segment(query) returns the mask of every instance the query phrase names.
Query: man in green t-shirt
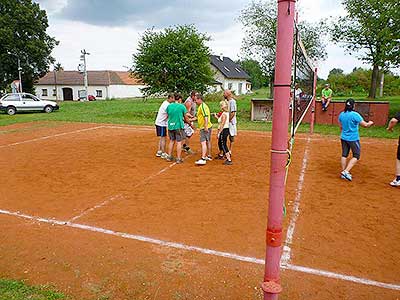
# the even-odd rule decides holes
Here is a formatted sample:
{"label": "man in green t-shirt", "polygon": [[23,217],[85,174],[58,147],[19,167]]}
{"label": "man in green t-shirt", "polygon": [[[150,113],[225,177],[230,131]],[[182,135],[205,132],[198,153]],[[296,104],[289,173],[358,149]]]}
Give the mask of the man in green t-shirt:
{"label": "man in green t-shirt", "polygon": [[327,109],[332,99],[332,96],[333,92],[330,88],[330,86],[329,84],[325,84],[324,90],[323,88],[322,91],[321,99],[322,105],[322,109],[323,111],[327,111]]}
{"label": "man in green t-shirt", "polygon": [[[173,161],[172,153],[175,143],[177,144],[177,156],[176,163],[178,164],[183,162],[181,157],[182,147],[182,141],[185,137],[184,128],[184,122],[186,121],[188,122],[186,114],[187,114],[187,109],[182,103],[172,102],[166,109],[168,116],[168,131],[170,140],[168,150],[168,157],[165,159],[168,161]],[[177,97],[175,95],[175,100]]]}

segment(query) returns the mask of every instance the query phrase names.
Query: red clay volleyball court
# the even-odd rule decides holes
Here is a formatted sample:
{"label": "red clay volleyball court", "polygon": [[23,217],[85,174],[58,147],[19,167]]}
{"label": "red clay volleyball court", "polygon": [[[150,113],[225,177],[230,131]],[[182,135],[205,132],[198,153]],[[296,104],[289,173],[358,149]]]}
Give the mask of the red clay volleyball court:
{"label": "red clay volleyball court", "polygon": [[[27,123],[2,127],[0,131],[0,157],[1,167],[0,206],[0,277],[26,279],[33,284],[50,284],[76,299],[263,299],[260,284],[263,280],[268,192],[270,148],[270,133],[241,131],[233,150],[233,166],[224,166],[221,161],[211,161],[205,167],[194,166],[197,154],[186,156],[183,165],[172,164],[155,157],[156,138],[152,127],[47,122],[43,123]],[[388,185],[392,179],[395,160],[396,140],[362,138],[362,161],[353,169],[353,183],[339,179],[341,146],[337,137],[297,135],[286,190],[285,245],[281,262],[281,282],[284,289],[279,299],[400,299],[400,219],[399,190]],[[192,142],[193,148],[199,150],[197,133]]]}

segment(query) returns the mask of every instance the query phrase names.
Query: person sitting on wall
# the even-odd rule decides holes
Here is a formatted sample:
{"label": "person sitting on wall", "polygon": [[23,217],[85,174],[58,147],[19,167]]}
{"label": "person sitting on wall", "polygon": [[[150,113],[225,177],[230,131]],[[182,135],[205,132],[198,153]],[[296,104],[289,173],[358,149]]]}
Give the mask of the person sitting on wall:
{"label": "person sitting on wall", "polygon": [[330,88],[330,86],[329,84],[325,84],[325,86],[321,93],[322,93],[321,99],[322,105],[322,109],[323,111],[327,111],[327,109],[332,99],[332,96],[333,92]]}

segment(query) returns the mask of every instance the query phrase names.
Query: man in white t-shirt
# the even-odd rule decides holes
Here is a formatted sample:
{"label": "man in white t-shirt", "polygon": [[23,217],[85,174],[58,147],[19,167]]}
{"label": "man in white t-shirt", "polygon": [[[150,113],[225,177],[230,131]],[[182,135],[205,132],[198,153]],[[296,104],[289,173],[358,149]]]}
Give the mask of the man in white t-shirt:
{"label": "man in white t-shirt", "polygon": [[155,119],[156,135],[161,138],[160,139],[158,145],[158,149],[156,153],[157,158],[158,157],[165,158],[168,156],[165,150],[166,144],[167,129],[168,123],[168,119],[167,108],[169,104],[175,101],[174,96],[174,94],[168,94],[168,99],[163,102],[160,107],[157,114],[156,121]]}
{"label": "man in white t-shirt", "polygon": [[237,136],[237,121],[236,117],[237,107],[236,101],[233,97],[232,92],[229,90],[225,90],[224,93],[224,98],[228,101],[229,107],[229,137],[230,145],[229,147],[231,155],[232,153],[233,144],[235,140],[235,136]]}

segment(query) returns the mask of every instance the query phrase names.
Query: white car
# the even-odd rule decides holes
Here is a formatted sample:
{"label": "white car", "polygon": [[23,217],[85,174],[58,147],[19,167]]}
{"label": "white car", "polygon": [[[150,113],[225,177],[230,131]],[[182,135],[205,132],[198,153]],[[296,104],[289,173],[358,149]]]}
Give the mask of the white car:
{"label": "white car", "polygon": [[18,111],[41,111],[49,113],[60,108],[57,103],[53,101],[42,100],[35,96],[31,94],[27,93],[11,93],[3,96],[0,100],[0,111],[5,111],[9,115],[14,115]]}

